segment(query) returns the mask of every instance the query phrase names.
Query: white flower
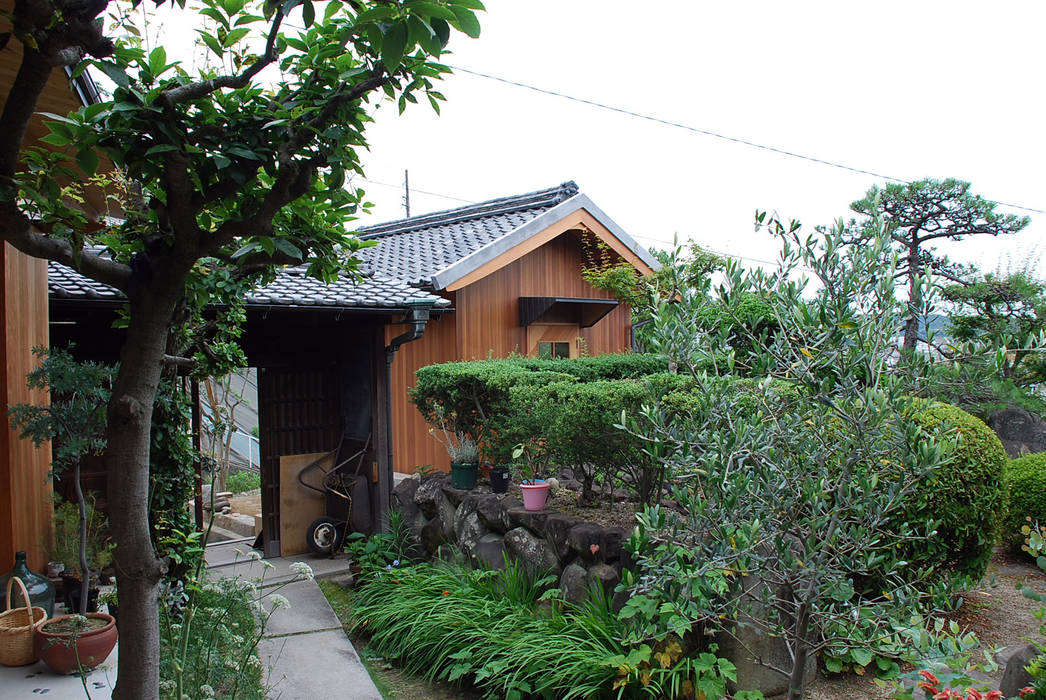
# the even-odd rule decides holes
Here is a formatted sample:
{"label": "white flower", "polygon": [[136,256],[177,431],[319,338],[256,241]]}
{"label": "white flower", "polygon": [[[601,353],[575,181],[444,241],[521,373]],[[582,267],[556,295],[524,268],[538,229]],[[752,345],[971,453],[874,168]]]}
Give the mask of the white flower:
{"label": "white flower", "polygon": [[205,696],[212,697],[216,695],[215,691],[210,685],[205,684],[200,686],[199,691],[200,689],[200,694]]}
{"label": "white flower", "polygon": [[176,685],[175,681],[171,680],[162,680],[159,684],[159,689],[161,694],[164,695],[172,693],[176,690]]}
{"label": "white flower", "polygon": [[262,558],[260,553],[256,550],[253,549],[248,552],[246,556],[248,560],[255,561],[260,561]]}
{"label": "white flower", "polygon": [[285,596],[275,593],[270,596],[272,609],[274,611],[283,608],[290,608],[290,602]]}
{"label": "white flower", "polygon": [[261,562],[263,566],[266,570],[271,570],[276,568],[273,564],[266,560],[262,560],[262,562]]}
{"label": "white flower", "polygon": [[299,578],[307,580],[314,580],[314,573],[311,567],[306,562],[295,562],[290,565],[290,570],[296,574]]}

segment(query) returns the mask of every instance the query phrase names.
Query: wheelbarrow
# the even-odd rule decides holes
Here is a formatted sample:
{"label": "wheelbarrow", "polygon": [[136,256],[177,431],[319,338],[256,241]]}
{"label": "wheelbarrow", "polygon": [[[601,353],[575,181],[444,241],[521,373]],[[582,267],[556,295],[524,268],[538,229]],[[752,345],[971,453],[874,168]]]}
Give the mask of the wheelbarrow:
{"label": "wheelbarrow", "polygon": [[[306,534],[307,544],[312,552],[333,556],[339,551],[352,524],[354,514],[369,523],[370,517],[370,484],[369,473],[360,474],[365,463],[370,441],[369,435],[360,449],[353,449],[361,444],[359,440],[344,437],[339,447],[307,465],[298,472],[297,479],[302,486],[322,494],[325,498],[325,514],[315,519],[309,526]],[[333,466],[328,469],[323,465],[333,455]]]}

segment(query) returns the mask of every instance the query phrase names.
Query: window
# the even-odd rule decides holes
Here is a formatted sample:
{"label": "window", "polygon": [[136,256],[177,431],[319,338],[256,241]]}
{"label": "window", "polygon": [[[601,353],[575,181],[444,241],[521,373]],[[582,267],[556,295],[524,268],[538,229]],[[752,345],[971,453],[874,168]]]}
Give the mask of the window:
{"label": "window", "polygon": [[570,342],[538,342],[538,357],[541,359],[549,359],[570,358]]}

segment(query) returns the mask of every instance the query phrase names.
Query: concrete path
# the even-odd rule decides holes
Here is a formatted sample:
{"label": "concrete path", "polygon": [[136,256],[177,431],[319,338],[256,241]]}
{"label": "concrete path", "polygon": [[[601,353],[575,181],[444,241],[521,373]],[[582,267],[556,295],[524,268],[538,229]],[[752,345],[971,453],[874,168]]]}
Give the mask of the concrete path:
{"label": "concrete path", "polygon": [[259,562],[248,559],[232,550],[249,551],[250,541],[219,543],[207,548],[208,568],[212,576],[244,576],[256,578],[265,572],[263,592],[271,594],[264,601],[266,610],[271,611],[276,594],[286,598],[291,606],[271,612],[264,637],[258,645],[258,655],[267,671],[266,678],[272,700],[317,700],[334,696],[344,700],[381,700],[381,696],[319,587],[313,580],[296,581],[291,565],[299,561],[309,564],[317,578],[330,578],[348,573],[348,560],[343,556],[334,559],[305,555],[265,560],[274,567],[268,570]]}

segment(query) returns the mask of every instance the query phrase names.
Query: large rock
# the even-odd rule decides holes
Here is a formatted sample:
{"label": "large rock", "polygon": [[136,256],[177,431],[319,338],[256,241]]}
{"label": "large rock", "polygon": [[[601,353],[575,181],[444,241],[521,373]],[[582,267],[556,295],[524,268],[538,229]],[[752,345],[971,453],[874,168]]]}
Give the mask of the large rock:
{"label": "large rock", "polygon": [[[765,614],[762,598],[765,587],[757,578],[745,577],[739,584],[749,590],[742,600],[743,610],[738,613],[739,622],[730,633],[723,631],[716,634],[714,640],[719,646],[717,655],[730,661],[736,666],[736,684],[731,685],[737,689],[758,690],[768,697],[788,692],[789,677],[769,668],[771,666],[786,670],[791,669],[793,663],[784,637],[771,636],[755,628],[753,624],[745,624],[746,620],[762,619]],[[804,669],[804,678],[808,683],[816,673],[816,655],[809,654]]]}
{"label": "large rock", "polygon": [[416,537],[420,536],[420,527],[424,524],[425,516],[413,500],[419,485],[419,481],[415,479],[404,479],[394,487],[391,499],[391,509],[398,510],[402,515],[403,521],[412,531]]}
{"label": "large rock", "polygon": [[587,600],[589,593],[588,573],[586,569],[576,564],[569,564],[564,569],[559,582],[559,586],[563,599],[574,604],[580,604]]}
{"label": "large rock", "polygon": [[620,577],[617,571],[611,566],[604,563],[596,563],[588,569],[588,578],[589,585],[599,584],[607,595],[612,595],[616,586],[620,581]]}
{"label": "large rock", "polygon": [[1027,644],[1014,652],[1006,663],[1004,674],[1000,686],[1004,698],[1016,697],[1021,689],[1032,684],[1032,676],[1024,669],[1030,662],[1039,656],[1040,652],[1033,644]]}
{"label": "large rock", "polygon": [[587,522],[575,525],[569,530],[566,541],[570,548],[587,564],[598,562],[611,563],[618,561],[622,553],[622,544],[624,537],[624,531],[619,528],[606,528],[596,524]]}
{"label": "large rock", "polygon": [[506,548],[523,566],[530,575],[535,578],[551,573],[558,574],[560,570],[558,559],[546,542],[540,539],[523,527],[517,527],[507,533],[504,538]]}
{"label": "large rock", "polygon": [[454,532],[458,545],[467,553],[471,555],[477,542],[488,531],[483,525],[476,509],[478,498],[474,496],[467,496],[457,508],[454,519]]}
{"label": "large rock", "polygon": [[442,530],[445,541],[453,544],[455,541],[455,529],[456,509],[445,496],[441,500],[437,500],[438,508],[436,519],[439,523]]}
{"label": "large rock", "polygon": [[1026,454],[1042,452],[1046,452],[1046,421],[1022,408],[1014,406],[995,412],[988,417],[987,424],[999,437],[1009,457],[1016,458]]}
{"label": "large rock", "polygon": [[503,504],[503,499],[493,494],[487,494],[478,497],[476,505],[476,511],[483,525],[493,531],[503,534],[512,528],[506,509]]}
{"label": "large rock", "polygon": [[545,521],[545,525],[543,534],[545,539],[553,549],[563,565],[573,558],[573,552],[568,541],[568,535],[571,529],[580,522],[577,518],[563,513],[555,513],[548,516]]}
{"label": "large rock", "polygon": [[441,545],[445,543],[444,531],[437,517],[425,522],[420,529],[419,540],[427,555],[430,556],[434,555]]}
{"label": "large rock", "polygon": [[472,493],[468,490],[464,489],[460,489],[453,487],[451,483],[446,483],[442,488],[442,490],[454,507],[458,507],[462,502],[466,498]]}
{"label": "large rock", "polygon": [[523,527],[536,534],[541,534],[544,530],[544,526],[547,519],[553,512],[548,510],[534,511],[527,510],[521,505],[517,507],[510,507],[506,509],[510,521],[514,527]]}
{"label": "large rock", "polygon": [[505,565],[506,549],[504,539],[501,535],[489,533],[480,537],[475,546],[473,552],[473,556],[475,560],[484,564],[492,569],[503,569]]}
{"label": "large rock", "polygon": [[415,490],[413,501],[428,518],[436,517],[440,509],[440,504],[447,501],[447,497],[443,492],[443,485],[449,485],[449,478],[445,475],[435,475],[422,480]]}

